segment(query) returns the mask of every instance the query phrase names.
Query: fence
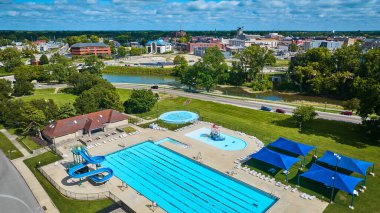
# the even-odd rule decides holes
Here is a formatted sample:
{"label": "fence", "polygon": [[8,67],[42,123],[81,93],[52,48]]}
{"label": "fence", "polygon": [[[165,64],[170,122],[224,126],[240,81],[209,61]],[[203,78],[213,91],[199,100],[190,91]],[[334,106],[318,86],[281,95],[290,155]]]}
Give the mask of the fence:
{"label": "fence", "polygon": [[58,185],[43,169],[39,168],[38,169],[39,171],[60,193],[67,197],[78,200],[93,200],[104,199],[108,198],[112,200],[128,212],[134,212],[131,208],[110,191],[95,193],[82,193],[72,192],[65,189]]}

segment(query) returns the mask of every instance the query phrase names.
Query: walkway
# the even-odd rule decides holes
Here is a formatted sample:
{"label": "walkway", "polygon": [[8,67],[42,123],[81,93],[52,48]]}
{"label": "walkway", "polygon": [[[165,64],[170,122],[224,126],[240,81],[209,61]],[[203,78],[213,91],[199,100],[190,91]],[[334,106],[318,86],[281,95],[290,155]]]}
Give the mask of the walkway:
{"label": "walkway", "polygon": [[11,134],[5,129],[1,129],[0,132],[2,132],[12,143],[19,151],[21,151],[24,156],[27,157],[31,155],[24,147],[19,144],[17,140],[16,141],[17,136]]}

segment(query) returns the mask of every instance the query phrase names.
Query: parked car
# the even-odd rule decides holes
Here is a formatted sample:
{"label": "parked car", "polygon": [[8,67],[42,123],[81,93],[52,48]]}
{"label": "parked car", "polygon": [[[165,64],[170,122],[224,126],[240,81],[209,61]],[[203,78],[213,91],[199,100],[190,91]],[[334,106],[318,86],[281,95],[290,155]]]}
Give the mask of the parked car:
{"label": "parked car", "polygon": [[158,89],[158,85],[153,85],[152,87],[151,85],[151,89]]}
{"label": "parked car", "polygon": [[261,110],[266,111],[270,111],[273,110],[269,107],[265,106],[261,106]]}
{"label": "parked car", "polygon": [[343,115],[347,115],[350,116],[354,114],[350,111],[344,111],[340,113]]}
{"label": "parked car", "polygon": [[277,114],[278,113],[285,114],[286,113],[285,110],[281,109],[276,109]]}

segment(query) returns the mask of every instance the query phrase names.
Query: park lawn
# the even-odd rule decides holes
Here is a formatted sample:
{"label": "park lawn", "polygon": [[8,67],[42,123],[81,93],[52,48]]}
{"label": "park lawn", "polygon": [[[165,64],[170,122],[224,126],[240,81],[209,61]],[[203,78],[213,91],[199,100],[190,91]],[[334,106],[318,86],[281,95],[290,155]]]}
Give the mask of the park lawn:
{"label": "park lawn", "polygon": [[36,150],[40,148],[41,148],[41,146],[32,140],[31,140],[29,136],[24,137],[22,136],[20,137],[17,138],[17,139],[21,146],[22,145],[28,152],[32,153],[34,151],[32,150]]}
{"label": "park lawn", "polygon": [[[288,115],[285,115],[242,108],[234,106],[203,101],[181,97],[163,99],[158,102],[158,114],[173,110],[188,110],[199,113],[202,120],[214,122],[227,128],[244,132],[255,136],[261,140],[266,144],[275,140],[280,136],[303,143],[316,146],[318,149],[317,156],[322,156],[326,149],[345,155],[372,162],[376,165],[380,164],[379,154],[380,150],[379,143],[366,135],[360,125],[348,123],[318,119],[304,126],[304,130],[300,131],[297,126],[292,121]],[[355,210],[361,212],[374,212],[378,211],[377,198],[380,185],[380,177],[367,176],[367,188],[366,192],[355,198]],[[343,192],[339,191],[335,197],[335,204],[327,206],[326,212],[347,212],[352,197]],[[156,117],[156,105],[151,111],[138,116],[151,119]],[[289,178],[290,183],[295,183],[296,179],[293,175],[297,173],[297,164],[291,171]],[[280,180],[284,180],[285,176],[277,173],[275,177]],[[304,178],[301,182],[301,186],[307,182]],[[317,197],[326,196],[325,194],[321,194]],[[311,157],[306,158],[310,162]],[[308,184],[316,187],[316,184]],[[305,192],[311,192],[306,189]]]}
{"label": "park lawn", "polygon": [[[9,153],[11,157],[11,159],[15,159],[21,157],[23,157],[23,155],[12,143],[1,131],[0,134],[0,150],[2,150],[5,155],[9,158]],[[10,151],[11,153],[8,152]]]}
{"label": "park lawn", "polygon": [[74,103],[76,96],[72,94],[64,93],[54,93],[55,89],[53,88],[49,88],[47,89],[37,89],[35,90],[33,95],[20,97],[22,100],[26,101],[30,101],[36,99],[43,99],[47,100],[50,99],[54,100],[55,103],[60,106],[66,103]]}
{"label": "park lawn", "polygon": [[130,96],[132,92],[132,90],[125,89],[121,89],[117,88],[117,93],[119,94],[120,98],[120,99],[122,102],[123,103],[128,99],[129,99]]}
{"label": "park lawn", "polygon": [[29,169],[31,170],[38,180],[61,213],[84,212],[97,212],[103,210],[114,203],[109,199],[104,199],[92,201],[76,200],[68,198],[64,196],[35,168],[38,166],[38,162],[40,162],[40,166],[43,166],[52,163],[61,159],[60,157],[52,152],[46,152],[46,153],[39,155],[35,157],[24,160],[24,162]]}
{"label": "park lawn", "polygon": [[289,65],[290,61],[289,60],[285,60],[277,59],[275,64],[272,66],[277,67],[287,67]]}

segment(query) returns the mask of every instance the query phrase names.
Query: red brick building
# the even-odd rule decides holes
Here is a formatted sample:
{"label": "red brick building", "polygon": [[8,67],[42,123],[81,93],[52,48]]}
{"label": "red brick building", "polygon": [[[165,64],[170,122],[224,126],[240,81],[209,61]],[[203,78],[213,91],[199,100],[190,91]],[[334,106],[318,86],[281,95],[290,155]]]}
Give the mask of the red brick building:
{"label": "red brick building", "polygon": [[103,43],[77,43],[71,46],[71,54],[74,55],[88,55],[92,54],[97,55],[110,55],[111,53],[110,47],[107,45]]}
{"label": "red brick building", "polygon": [[198,42],[200,43],[188,43],[187,47],[187,51],[190,52],[194,52],[194,48],[197,47],[207,47],[207,48],[216,46],[220,49],[222,49],[222,44],[218,42],[208,43]]}

